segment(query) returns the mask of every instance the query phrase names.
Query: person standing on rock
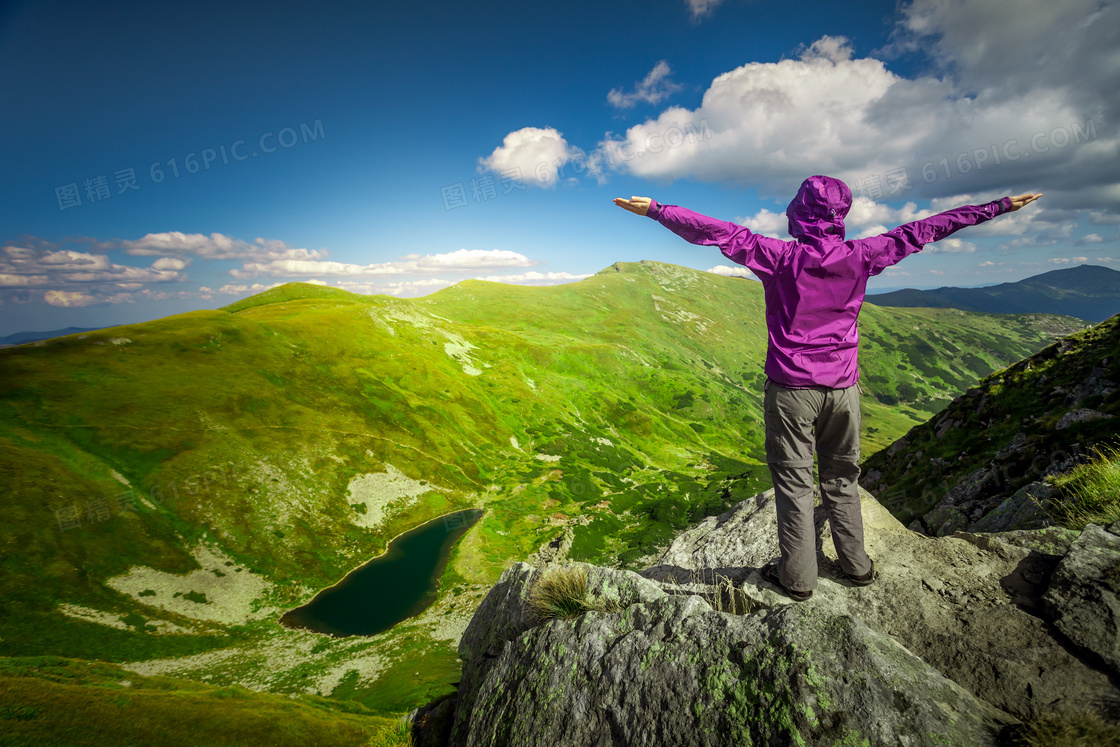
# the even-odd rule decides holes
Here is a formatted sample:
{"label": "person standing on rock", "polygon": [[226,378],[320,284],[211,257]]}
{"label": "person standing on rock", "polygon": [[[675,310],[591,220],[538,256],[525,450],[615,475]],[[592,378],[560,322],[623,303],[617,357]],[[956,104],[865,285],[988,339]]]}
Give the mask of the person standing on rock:
{"label": "person standing on rock", "polygon": [[858,488],[860,423],[857,318],[864,300],[868,278],[961,229],[1018,209],[1043,195],[1026,194],[977,205],[964,206],[904,225],[874,237],[845,241],[844,220],[853,202],[850,188],[839,179],[815,174],[804,181],[786,211],[791,241],[757,235],[741,225],[711,218],[678,206],[660,204],[647,197],[615,198],[613,203],[631,212],[652,218],[694,245],[717,246],[728,259],[749,268],[763,282],[768,338],[765,372],[765,452],[775,492],[780,557],[763,569],[762,576],[796,601],[808,600],[817,585],[816,538],[813,517],[813,459],[817,452],[821,492],[841,569],[851,583],[867,586],[876,578],[874,564],[866,553]]}

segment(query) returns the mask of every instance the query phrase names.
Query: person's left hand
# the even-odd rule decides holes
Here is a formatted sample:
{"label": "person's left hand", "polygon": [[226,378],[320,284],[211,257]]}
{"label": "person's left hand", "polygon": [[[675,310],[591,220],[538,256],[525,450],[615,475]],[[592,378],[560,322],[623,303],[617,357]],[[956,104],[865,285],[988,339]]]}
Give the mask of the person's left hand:
{"label": "person's left hand", "polygon": [[1015,211],[1036,200],[1044,195],[1041,193],[1029,193],[1010,197],[1011,206],[1009,211]]}
{"label": "person's left hand", "polygon": [[642,216],[646,215],[652,201],[649,197],[632,196],[630,200],[622,198],[614,198],[614,203],[618,206]]}

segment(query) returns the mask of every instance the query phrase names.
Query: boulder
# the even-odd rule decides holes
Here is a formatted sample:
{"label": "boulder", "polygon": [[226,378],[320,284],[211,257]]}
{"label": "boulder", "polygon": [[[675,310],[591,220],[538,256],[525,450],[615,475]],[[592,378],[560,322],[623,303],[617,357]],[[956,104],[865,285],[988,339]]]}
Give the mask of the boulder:
{"label": "boulder", "polygon": [[1107,665],[1114,674],[1120,674],[1120,538],[1095,524],[1088,524],[1054,571],[1049,588],[1043,598],[1047,612],[1058,629],[1076,645],[1091,652]]}
{"label": "boulder", "polygon": [[[615,614],[588,612],[574,619],[551,619],[506,642],[497,656],[463,674],[480,680],[474,700],[457,712],[451,745],[547,745],[581,747],[592,745],[860,744],[989,745],[1014,720],[952,682],[891,638],[846,615],[832,615],[815,608],[783,605],[746,616],[716,611],[699,596],[684,594],[638,602]],[[653,584],[629,572],[616,570],[618,587]],[[525,589],[531,576],[516,566],[505,581]]]}
{"label": "boulder", "polygon": [[[855,587],[841,573],[824,508],[816,506],[818,584],[811,599],[796,604],[761,578],[760,569],[778,553],[773,491],[757,495],[680,533],[653,565],[640,572],[586,566],[589,594],[613,602],[617,613],[590,611],[570,620],[534,621],[525,610],[530,588],[549,567],[512,564],[484,600],[459,644],[464,669],[449,742],[454,745],[743,744],[997,744],[997,734],[1021,721],[1120,704],[1116,678],[1116,590],[1120,537],[1093,526],[1080,535],[1058,528],[930,537],[908,530],[867,492],[860,490],[866,545],[880,575],[871,586]],[[733,607],[722,603],[727,593],[738,600]]]}
{"label": "boulder", "polygon": [[1054,492],[1053,487],[1047,483],[1036,481],[1021,488],[968,528],[969,533],[989,533],[1028,529],[1039,529],[1049,526],[1051,522],[1046,509]]}
{"label": "boulder", "polygon": [[[875,562],[880,578],[868,587],[854,587],[843,578],[823,506],[815,509],[819,579],[813,598],[802,604],[860,620],[873,629],[896,638],[903,646],[979,697],[1023,720],[1051,711],[1072,711],[1103,693],[1120,694],[1106,676],[1071,653],[1049,633],[1040,602],[1055,564],[1038,551],[999,541],[1000,535],[984,536],[959,531],[948,537],[928,537],[907,529],[866,491],[860,490],[866,550]],[[792,602],[761,579],[760,568],[778,554],[775,505],[772,490],[746,500],[720,516],[710,517],[680,534],[655,565],[641,572],[644,576],[678,583],[709,572],[734,579],[755,603],[765,608]]]}
{"label": "boulder", "polygon": [[1078,408],[1068,412],[1062,416],[1055,426],[1055,430],[1064,430],[1077,423],[1086,422],[1103,418],[1112,418],[1114,416],[1089,408]]}

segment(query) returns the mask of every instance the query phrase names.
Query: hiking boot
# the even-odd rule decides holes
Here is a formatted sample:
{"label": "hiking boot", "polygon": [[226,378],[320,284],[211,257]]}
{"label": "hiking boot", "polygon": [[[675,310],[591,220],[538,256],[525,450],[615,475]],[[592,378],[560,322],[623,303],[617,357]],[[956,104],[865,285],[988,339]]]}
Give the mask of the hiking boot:
{"label": "hiking boot", "polygon": [[874,562],[875,561],[871,560],[871,568],[868,573],[861,576],[855,576],[845,573],[843,574],[845,578],[855,585],[860,586],[866,586],[872,584],[876,577]]}
{"label": "hiking boot", "polygon": [[786,588],[779,580],[777,569],[777,564],[772,562],[763,567],[761,571],[762,577],[767,581],[777,587],[785,594],[796,601],[805,601],[812,597],[813,591],[794,591]]}

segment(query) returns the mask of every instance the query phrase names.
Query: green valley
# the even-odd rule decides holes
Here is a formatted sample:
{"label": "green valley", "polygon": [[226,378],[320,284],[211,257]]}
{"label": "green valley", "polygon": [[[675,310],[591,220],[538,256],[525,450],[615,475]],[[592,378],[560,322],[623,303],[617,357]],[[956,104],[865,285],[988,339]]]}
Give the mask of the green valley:
{"label": "green valley", "polygon": [[[56,687],[27,656],[111,662],[141,678],[199,682],[191,703],[281,694],[341,705],[333,717],[350,722],[402,713],[452,691],[459,674],[456,643],[474,608],[505,567],[564,535],[570,536],[569,558],[635,569],[683,528],[770,487],[763,456],[761,399],[766,339],[762,286],[755,282],[647,261],[615,264],[578,283],[536,288],[469,280],[419,299],[359,295],[313,284],[289,283],[228,306],[0,349],[0,467],[5,497],[0,536],[0,653],[43,693]],[[867,304],[860,317],[865,457],[934,416],[976,381],[1087,325],[1068,316],[983,314],[932,308],[882,308]],[[472,506],[486,511],[452,553],[436,603],[422,614],[371,638],[333,638],[277,626],[278,617],[384,550],[391,538],[426,521]],[[4,695],[1,707],[22,707]]]}

